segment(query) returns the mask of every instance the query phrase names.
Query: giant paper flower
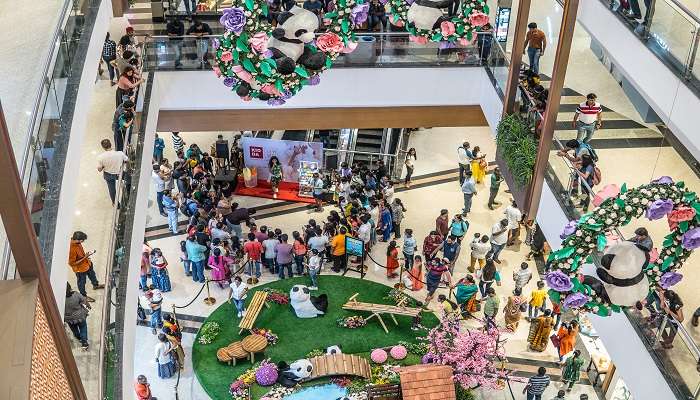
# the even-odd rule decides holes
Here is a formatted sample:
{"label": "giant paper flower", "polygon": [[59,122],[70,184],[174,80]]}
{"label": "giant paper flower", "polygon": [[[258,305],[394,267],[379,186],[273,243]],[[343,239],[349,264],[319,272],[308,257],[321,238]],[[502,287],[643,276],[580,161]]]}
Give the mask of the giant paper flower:
{"label": "giant paper flower", "polygon": [[331,52],[338,53],[342,51],[344,47],[344,43],[338,35],[334,33],[324,33],[319,36],[316,40],[317,47],[324,52]]}
{"label": "giant paper flower", "polygon": [[646,213],[646,217],[650,220],[656,220],[662,218],[672,211],[674,207],[673,201],[668,199],[659,199],[651,203],[648,208]]}
{"label": "giant paper flower", "polygon": [[455,24],[450,21],[442,21],[440,25],[441,32],[442,36],[446,38],[451,35],[455,33]]}
{"label": "giant paper flower", "polygon": [[675,182],[674,181],[671,177],[667,176],[662,176],[652,181],[651,182],[651,183],[662,184],[672,184]]}
{"label": "giant paper flower", "polygon": [[240,7],[232,7],[223,10],[223,13],[220,19],[220,22],[226,29],[234,32],[238,35],[241,33],[246,23],[247,18],[244,13],[244,9]]}
{"label": "giant paper flower", "polygon": [[223,51],[221,55],[221,60],[225,62],[228,62],[233,60],[233,57],[231,52],[229,51]]}
{"label": "giant paper flower", "polygon": [[682,274],[672,271],[668,271],[661,276],[659,283],[663,289],[667,289],[672,286],[678,283],[682,280],[683,276]]}
{"label": "giant paper flower", "polygon": [[675,230],[680,222],[691,221],[695,217],[696,213],[695,209],[690,207],[684,206],[679,206],[670,212],[667,217],[670,229]]}
{"label": "giant paper flower", "polygon": [[428,43],[428,39],[422,36],[409,36],[409,41],[419,44],[423,45]]}
{"label": "giant paper flower", "polygon": [[264,32],[258,32],[252,36],[249,40],[252,49],[259,54],[263,53],[267,50],[268,46],[268,35]]}
{"label": "giant paper flower", "polygon": [[364,2],[363,4],[359,4],[354,7],[351,11],[351,20],[355,25],[359,25],[365,22],[368,18],[369,4]]}
{"label": "giant paper flower", "polygon": [[692,250],[700,247],[700,228],[696,227],[684,233],[682,237],[682,247],[688,250]]}
{"label": "giant paper flower", "polygon": [[588,302],[589,298],[584,294],[579,292],[575,292],[570,294],[566,296],[562,302],[562,307],[569,309],[575,308],[579,308],[583,306]]}
{"label": "giant paper flower", "polygon": [[545,278],[547,284],[550,288],[559,292],[564,292],[569,291],[573,288],[573,284],[569,276],[564,273],[560,271],[554,271],[547,274]]}
{"label": "giant paper flower", "polygon": [[232,87],[235,85],[236,81],[236,79],[232,77],[225,77],[223,81],[224,85],[228,87]]}
{"label": "giant paper flower", "polygon": [[489,18],[487,14],[481,12],[472,13],[469,19],[471,24],[471,25],[476,26],[478,27],[483,26],[489,23]]}
{"label": "giant paper flower", "polygon": [[560,234],[560,238],[563,239],[575,233],[578,223],[576,220],[572,220],[567,223],[564,227],[562,233]]}

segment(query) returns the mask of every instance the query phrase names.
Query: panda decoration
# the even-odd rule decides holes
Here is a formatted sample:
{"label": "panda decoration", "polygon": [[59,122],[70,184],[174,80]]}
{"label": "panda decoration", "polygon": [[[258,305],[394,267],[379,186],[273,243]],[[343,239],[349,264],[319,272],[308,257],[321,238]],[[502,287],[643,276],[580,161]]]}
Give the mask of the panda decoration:
{"label": "panda decoration", "polygon": [[440,25],[443,21],[448,21],[449,19],[443,10],[451,7],[456,0],[415,0],[411,5],[406,15],[408,22],[413,24],[418,29],[426,30],[439,29]]}
{"label": "panda decoration", "polygon": [[297,317],[302,318],[313,318],[320,315],[324,315],[327,310],[328,304],[327,295],[323,294],[317,297],[310,295],[310,291],[308,287],[304,285],[294,285],[290,291],[290,303]]}
{"label": "panda decoration", "polygon": [[588,284],[603,301],[620,306],[632,306],[646,297],[649,291],[649,285],[645,271],[650,259],[649,253],[643,248],[631,242],[622,242],[611,246],[601,260],[602,267],[596,268],[595,275],[585,275],[583,284]]}
{"label": "panda decoration", "polygon": [[308,69],[314,71],[320,70],[325,62],[325,54],[321,52],[312,53],[311,49],[304,45],[311,42],[315,39],[314,33],[319,27],[319,17],[312,12],[295,5],[287,12],[282,13],[277,17],[278,25],[272,32],[272,37],[269,41],[268,48],[272,53],[273,57],[277,64],[277,71],[284,75],[293,74],[297,63],[302,65]]}
{"label": "panda decoration", "polygon": [[289,364],[283,361],[282,361],[277,364],[279,373],[277,381],[280,384],[285,387],[294,387],[301,381],[310,377],[314,368],[308,359],[301,359]]}
{"label": "panda decoration", "polygon": [[341,346],[339,345],[335,345],[327,347],[326,352],[327,355],[342,354]]}

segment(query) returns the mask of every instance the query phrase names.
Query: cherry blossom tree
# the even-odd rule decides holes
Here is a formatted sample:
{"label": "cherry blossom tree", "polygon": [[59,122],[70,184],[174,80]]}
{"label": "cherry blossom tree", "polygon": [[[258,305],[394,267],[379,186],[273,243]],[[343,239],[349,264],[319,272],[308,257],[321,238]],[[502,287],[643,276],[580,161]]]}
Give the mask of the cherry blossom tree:
{"label": "cherry blossom tree", "polygon": [[454,316],[443,316],[439,324],[428,332],[427,338],[429,350],[424,359],[434,363],[451,366],[454,371],[454,379],[465,389],[480,387],[492,389],[502,389],[502,379],[507,379],[507,374],[498,368],[500,361],[505,355],[503,348],[503,343],[499,338],[499,333],[497,329],[486,331],[461,327],[458,319]]}

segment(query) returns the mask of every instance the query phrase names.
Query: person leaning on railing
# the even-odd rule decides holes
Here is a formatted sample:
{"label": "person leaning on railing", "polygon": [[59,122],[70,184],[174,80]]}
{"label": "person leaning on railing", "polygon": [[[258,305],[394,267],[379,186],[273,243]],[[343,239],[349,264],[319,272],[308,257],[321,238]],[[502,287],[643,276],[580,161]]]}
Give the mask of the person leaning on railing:
{"label": "person leaning on railing", "polygon": [[[169,39],[168,44],[173,50],[175,54],[175,58],[174,65],[176,69],[182,67],[181,61],[182,55],[183,40],[182,36],[184,35],[185,29],[183,22],[177,18],[173,17],[172,16],[166,26],[167,35]],[[185,0],[186,3],[189,0]]]}

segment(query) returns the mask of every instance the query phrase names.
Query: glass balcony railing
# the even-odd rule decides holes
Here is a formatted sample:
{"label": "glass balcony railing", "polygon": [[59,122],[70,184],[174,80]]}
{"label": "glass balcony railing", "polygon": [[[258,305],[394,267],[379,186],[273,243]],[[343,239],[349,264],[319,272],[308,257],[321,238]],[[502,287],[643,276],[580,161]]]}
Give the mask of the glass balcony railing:
{"label": "glass balcony railing", "polygon": [[679,0],[657,0],[641,2],[648,4],[648,8],[642,7],[639,11],[632,8],[633,2],[623,2],[619,0],[601,0],[626,23],[630,26],[633,30],[655,54],[687,82],[696,93],[700,95],[700,73],[696,67],[700,68],[700,54],[698,50],[700,43],[700,17],[690,10]]}
{"label": "glass balcony railing", "polygon": [[[447,49],[441,49],[439,43],[417,44],[410,41],[408,33],[398,32],[389,32],[379,33],[370,32],[366,33],[358,33],[358,46],[354,52],[339,56],[334,62],[334,67],[354,67],[358,68],[387,67],[455,66],[482,66],[490,63],[494,64],[503,59],[503,52],[491,32],[479,34],[491,36],[491,46],[480,46],[477,41],[474,44]],[[144,57],[144,70],[151,71],[186,70],[209,69],[215,64],[214,53],[211,47],[211,41],[220,35],[214,35],[199,39],[192,36],[173,37],[163,36],[152,36],[145,38]],[[199,61],[198,48],[204,42],[208,50],[204,57],[208,61],[204,65]],[[504,82],[507,76],[507,66],[503,77],[503,70],[498,75]]]}

